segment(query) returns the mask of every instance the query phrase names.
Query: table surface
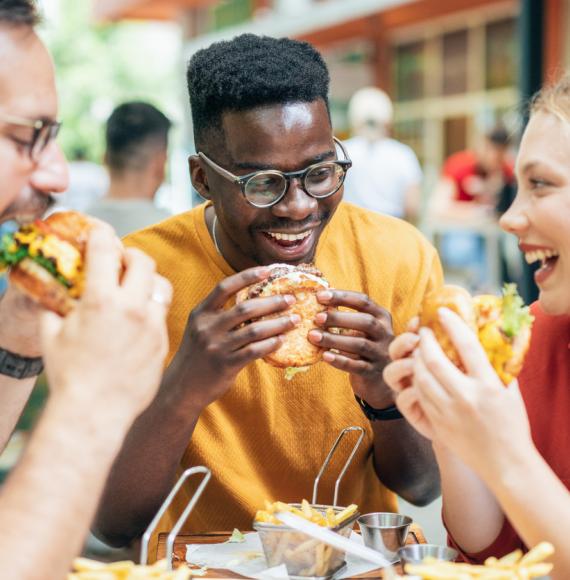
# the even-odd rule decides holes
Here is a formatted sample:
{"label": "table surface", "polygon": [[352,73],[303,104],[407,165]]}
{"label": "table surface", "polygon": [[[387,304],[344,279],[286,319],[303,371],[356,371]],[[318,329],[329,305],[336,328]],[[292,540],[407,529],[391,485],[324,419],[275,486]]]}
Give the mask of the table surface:
{"label": "table surface", "polygon": [[[186,549],[186,544],[195,544],[200,543],[209,544],[226,542],[229,538],[232,532],[213,532],[205,534],[180,534],[176,539],[174,545],[173,563],[175,568],[185,561]],[[421,529],[417,524],[412,524],[407,539],[406,544],[412,544],[427,543]],[[244,577],[230,571],[217,569],[209,569],[205,578],[225,578],[238,579]],[[167,533],[159,535],[157,554],[157,559],[165,558],[166,546]],[[380,569],[356,576],[353,578],[382,579],[384,575]],[[401,568],[398,564],[396,567],[397,571],[401,573]]]}

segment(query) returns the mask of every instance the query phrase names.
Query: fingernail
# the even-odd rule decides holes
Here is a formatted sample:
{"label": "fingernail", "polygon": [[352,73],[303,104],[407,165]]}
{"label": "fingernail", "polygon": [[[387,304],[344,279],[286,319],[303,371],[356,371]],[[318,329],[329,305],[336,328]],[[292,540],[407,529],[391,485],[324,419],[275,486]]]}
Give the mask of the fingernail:
{"label": "fingernail", "polygon": [[422,338],[426,337],[428,334],[428,332],[426,328],[420,328],[419,333],[419,337]]}
{"label": "fingernail", "polygon": [[290,305],[294,304],[296,301],[295,297],[292,295],[284,295],[284,299],[287,304]]}
{"label": "fingernail", "polygon": [[322,341],[323,337],[323,333],[317,330],[313,330],[309,332],[309,337],[313,340],[311,341],[319,343]]}
{"label": "fingernail", "polygon": [[297,324],[301,321],[301,317],[297,314],[292,314],[290,318],[293,324],[294,322],[295,326]]}
{"label": "fingernail", "polygon": [[444,318],[448,317],[449,315],[449,309],[444,307],[441,307],[440,309],[439,307],[437,312],[439,317]]}
{"label": "fingernail", "polygon": [[323,312],[319,313],[315,316],[315,323],[320,324],[318,325],[323,324],[326,322],[327,318],[327,314]]}
{"label": "fingernail", "polygon": [[327,291],[321,291],[317,293],[317,297],[322,301],[329,301],[333,298],[333,294],[331,291],[325,290]]}
{"label": "fingernail", "polygon": [[324,361],[329,362],[333,362],[335,359],[335,355],[329,351],[325,351],[327,352],[324,352],[322,357]]}

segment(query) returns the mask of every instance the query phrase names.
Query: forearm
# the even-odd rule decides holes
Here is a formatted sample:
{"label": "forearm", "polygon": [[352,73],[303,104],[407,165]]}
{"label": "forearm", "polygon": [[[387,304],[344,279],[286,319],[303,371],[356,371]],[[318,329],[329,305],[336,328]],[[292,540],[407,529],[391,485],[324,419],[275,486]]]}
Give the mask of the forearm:
{"label": "forearm", "polygon": [[440,492],[439,477],[437,466],[430,442],[419,434],[405,419],[387,421],[373,421],[375,469],[379,478],[383,484],[411,503],[418,505],[426,505],[438,497]]}
{"label": "forearm", "polygon": [[19,380],[8,377],[4,375],[0,375],[0,408],[2,411],[0,414],[0,454],[5,447],[17,423],[33,389],[36,378],[24,379]]}
{"label": "forearm", "polygon": [[553,579],[561,580],[570,577],[570,550],[565,540],[570,534],[570,493],[534,447],[528,446],[504,450],[504,456],[494,469],[494,477],[489,473],[486,477],[489,486],[497,498],[509,520],[526,545],[531,547],[542,541],[547,541],[553,544],[556,550],[554,558],[555,569],[551,575]]}
{"label": "forearm", "polygon": [[504,523],[504,514],[496,499],[481,478],[467,466],[456,456],[442,446],[434,445],[440,473],[443,502],[443,514],[447,528],[457,545],[467,553],[475,553],[484,550],[496,539]]}
{"label": "forearm", "polygon": [[173,485],[177,468],[191,438],[202,407],[193,403],[192,397],[178,395],[184,386],[170,368],[165,374],[159,393],[153,403],[134,423],[112,468],[98,512],[94,532],[106,541],[115,546],[123,546],[143,533]]}
{"label": "forearm", "polygon": [[128,419],[100,405],[87,405],[55,396],[48,403],[21,461],[7,481],[0,494],[0,561],[4,562],[10,571],[10,577],[20,580],[58,580],[66,576],[72,559],[80,551],[98,502],[108,470],[119,449],[121,440],[128,427]]}

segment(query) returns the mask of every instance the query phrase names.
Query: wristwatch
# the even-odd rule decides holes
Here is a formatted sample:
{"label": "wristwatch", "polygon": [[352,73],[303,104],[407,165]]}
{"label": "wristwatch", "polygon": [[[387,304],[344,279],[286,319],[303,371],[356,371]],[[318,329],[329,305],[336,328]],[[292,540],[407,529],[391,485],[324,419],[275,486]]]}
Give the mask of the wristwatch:
{"label": "wristwatch", "polygon": [[14,378],[19,379],[34,377],[40,374],[44,368],[42,357],[25,357],[4,349],[0,347],[0,374]]}
{"label": "wristwatch", "polygon": [[377,409],[371,406],[359,396],[355,395],[355,398],[360,406],[365,416],[371,421],[375,421],[377,420],[384,421],[402,419],[403,416],[394,404],[383,409]]}

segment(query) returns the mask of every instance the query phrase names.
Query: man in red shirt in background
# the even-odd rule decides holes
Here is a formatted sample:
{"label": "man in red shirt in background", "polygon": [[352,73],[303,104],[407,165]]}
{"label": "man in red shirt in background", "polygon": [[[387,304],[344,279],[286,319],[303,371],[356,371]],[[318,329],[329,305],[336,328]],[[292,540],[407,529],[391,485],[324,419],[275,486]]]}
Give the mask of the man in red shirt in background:
{"label": "man in red shirt in background", "polygon": [[504,191],[514,186],[513,163],[509,153],[510,137],[506,129],[501,126],[497,126],[483,137],[478,145],[472,150],[461,151],[450,156],[444,164],[441,177],[433,193],[428,218],[436,232],[443,225],[445,230],[458,228],[442,236],[440,251],[444,264],[449,267],[465,270],[471,274],[469,282],[473,290],[486,286],[488,282],[486,274],[490,266],[485,263],[485,238],[471,227],[489,224],[494,224],[496,220],[496,209]]}

